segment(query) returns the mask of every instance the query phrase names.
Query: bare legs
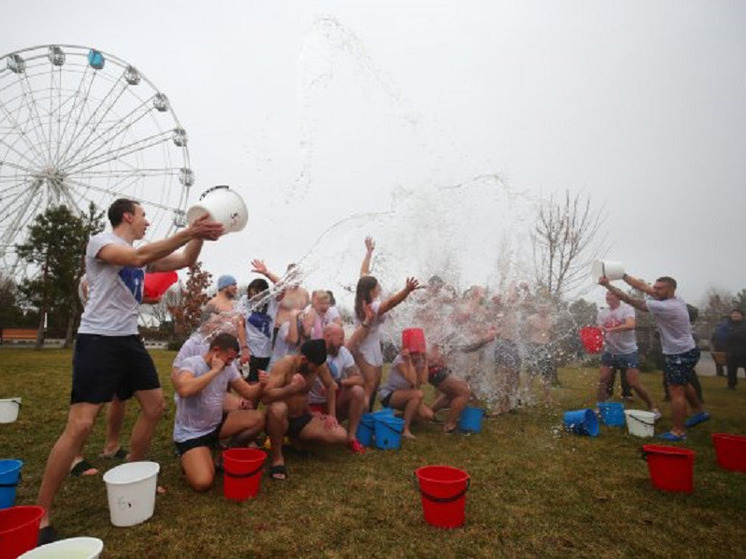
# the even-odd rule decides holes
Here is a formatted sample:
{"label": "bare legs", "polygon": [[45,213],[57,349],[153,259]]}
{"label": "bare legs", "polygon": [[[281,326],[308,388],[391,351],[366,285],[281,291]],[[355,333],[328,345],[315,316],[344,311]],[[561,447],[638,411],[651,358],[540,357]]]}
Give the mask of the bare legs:
{"label": "bare legs", "polygon": [[419,389],[410,389],[408,390],[397,390],[391,395],[390,402],[391,407],[396,409],[403,410],[404,427],[402,436],[413,439],[415,438],[410,429],[413,419],[426,420],[431,420],[434,414],[432,409],[425,405],[423,401],[424,393]]}

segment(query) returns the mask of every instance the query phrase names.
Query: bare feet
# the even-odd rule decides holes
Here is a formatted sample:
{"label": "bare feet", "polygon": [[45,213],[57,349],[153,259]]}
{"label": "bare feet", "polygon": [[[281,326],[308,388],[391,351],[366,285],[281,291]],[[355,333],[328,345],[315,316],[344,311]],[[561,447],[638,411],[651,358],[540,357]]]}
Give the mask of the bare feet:
{"label": "bare feet", "polygon": [[402,433],[402,437],[413,440],[417,437],[408,430],[406,430]]}

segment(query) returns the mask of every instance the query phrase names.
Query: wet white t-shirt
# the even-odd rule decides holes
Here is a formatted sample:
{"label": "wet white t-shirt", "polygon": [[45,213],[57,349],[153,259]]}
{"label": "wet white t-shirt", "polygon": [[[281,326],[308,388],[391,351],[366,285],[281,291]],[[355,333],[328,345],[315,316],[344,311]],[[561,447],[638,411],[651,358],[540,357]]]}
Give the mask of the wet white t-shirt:
{"label": "wet white t-shirt", "polygon": [[660,335],[663,354],[672,355],[684,353],[694,349],[696,345],[693,338],[687,307],[683,299],[676,296],[662,301],[651,299],[646,300],[647,306],[654,319]]}
{"label": "wet white t-shirt", "polygon": [[[350,368],[355,367],[355,362],[351,353],[344,347],[340,347],[337,356],[327,355],[327,365],[332,377],[339,386],[340,381],[348,377],[348,372]],[[325,392],[325,388],[321,379],[317,376],[315,381],[311,389],[308,394],[308,402],[311,404],[321,404],[326,403],[327,399]]]}
{"label": "wet white t-shirt", "polygon": [[[635,329],[616,332],[607,332],[604,340],[606,352],[616,355],[625,355],[637,351],[637,347]],[[624,303],[620,303],[620,306],[615,309],[607,308],[599,310],[597,317],[597,324],[606,328],[611,328],[619,326],[625,323],[628,318],[635,318],[635,313],[633,307]]]}

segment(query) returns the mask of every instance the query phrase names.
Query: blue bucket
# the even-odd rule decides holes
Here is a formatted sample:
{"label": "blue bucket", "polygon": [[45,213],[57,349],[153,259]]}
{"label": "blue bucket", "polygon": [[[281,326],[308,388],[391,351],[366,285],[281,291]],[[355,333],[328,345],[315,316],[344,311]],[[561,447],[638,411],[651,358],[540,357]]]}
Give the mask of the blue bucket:
{"label": "blue bucket", "polygon": [[367,415],[371,415],[377,418],[389,417],[393,417],[394,415],[394,409],[390,407],[384,407],[379,410]]}
{"label": "blue bucket", "polygon": [[597,405],[601,415],[601,423],[608,426],[623,427],[626,425],[626,421],[623,404],[618,402],[599,402]]}
{"label": "blue bucket", "polygon": [[571,432],[580,435],[587,435],[595,437],[599,434],[599,427],[597,418],[595,412],[590,409],[581,409],[583,410],[568,411],[564,413],[564,424],[566,429]]}
{"label": "blue bucket", "polygon": [[464,432],[479,433],[481,432],[481,425],[482,419],[485,413],[485,409],[466,406],[461,413],[458,425],[459,430]]}
{"label": "blue bucket", "polygon": [[21,477],[21,469],[23,465],[23,461],[12,459],[4,459],[0,461],[0,510],[14,506],[16,495],[16,489]]}
{"label": "blue bucket", "polygon": [[357,439],[362,445],[367,447],[372,446],[373,442],[375,419],[374,414],[366,413],[362,417],[357,429],[356,436]]}
{"label": "blue bucket", "polygon": [[404,420],[393,416],[380,416],[375,418],[374,432],[375,430],[375,443],[376,447],[383,450],[392,449],[399,449],[401,445],[401,434],[404,428]]}

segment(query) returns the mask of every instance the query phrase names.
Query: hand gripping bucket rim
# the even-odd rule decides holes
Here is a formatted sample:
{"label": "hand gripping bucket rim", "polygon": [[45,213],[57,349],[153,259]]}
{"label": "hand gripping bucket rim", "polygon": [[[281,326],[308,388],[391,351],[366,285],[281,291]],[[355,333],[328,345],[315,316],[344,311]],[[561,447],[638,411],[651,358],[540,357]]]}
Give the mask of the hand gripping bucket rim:
{"label": "hand gripping bucket rim", "polygon": [[114,526],[123,527],[137,525],[149,519],[154,514],[157,477],[161,467],[158,463],[147,461],[138,461],[121,464],[107,471],[103,477],[106,487],[111,521]]}
{"label": "hand gripping bucket rim", "polygon": [[465,508],[466,494],[469,488],[471,479],[466,472],[455,467],[443,465],[422,466],[415,470],[415,481],[420,492],[424,518],[428,524],[441,528],[456,528],[462,526],[465,520]]}
{"label": "hand gripping bucket rim", "polygon": [[78,557],[82,559],[97,559],[103,550],[104,546],[104,542],[98,538],[90,537],[76,537],[57,541],[37,547],[21,555],[18,559],[53,559],[61,555]]}
{"label": "hand gripping bucket rim", "polygon": [[460,415],[459,420],[458,427],[462,432],[480,433],[481,431],[482,419],[485,414],[485,410],[482,408],[473,407],[469,406],[465,406]]}
{"label": "hand gripping bucket rim", "polygon": [[662,445],[649,444],[642,447],[642,457],[646,459],[652,484],[656,488],[664,491],[692,493],[693,489],[693,467],[695,452],[689,449]]}
{"label": "hand gripping bucket rim", "polygon": [[375,440],[375,444],[377,448],[382,450],[397,449],[401,448],[401,435],[405,423],[403,419],[390,415],[382,415],[375,418],[374,426]]}
{"label": "hand gripping bucket rim", "polygon": [[723,433],[713,433],[711,436],[715,447],[717,460],[719,466],[725,469],[746,473],[746,436]]}
{"label": "hand gripping bucket rim", "polygon": [[650,438],[654,436],[655,417],[655,413],[643,410],[625,410],[625,414],[628,431],[628,434],[642,438]]}
{"label": "hand gripping bucket rim", "polygon": [[13,398],[0,399],[0,423],[12,423],[16,421],[18,417],[19,411],[22,405],[22,397],[11,397]]}
{"label": "hand gripping bucket rim", "polygon": [[598,418],[593,410],[587,408],[579,410],[567,411],[563,414],[564,427],[568,431],[580,435],[588,435],[594,437],[598,436],[599,432]]}
{"label": "hand gripping bucket rim", "polygon": [[37,506],[16,506],[0,510],[0,559],[8,559],[15,558],[27,551],[36,547],[41,519],[44,515],[44,508]]}
{"label": "hand gripping bucket rim", "polygon": [[602,352],[604,339],[603,332],[598,326],[585,326],[579,330],[579,337],[587,353],[592,354],[597,354]]}
{"label": "hand gripping bucket rim", "polygon": [[243,501],[255,497],[258,493],[260,486],[265,463],[267,457],[266,453],[259,449],[249,448],[230,448],[223,451],[224,485],[224,496],[229,499],[237,501]]}
{"label": "hand gripping bucket rim", "polygon": [[241,231],[246,225],[248,221],[248,210],[242,197],[227,185],[217,185],[208,189],[201,194],[198,202],[190,207],[186,214],[187,222],[191,225],[196,219],[208,213],[213,220],[223,224],[226,233]]}
{"label": "hand gripping bucket rim", "polygon": [[14,459],[2,459],[0,462],[0,509],[10,508],[15,504],[16,490],[17,486],[21,479],[21,469],[24,463],[20,460]]}
{"label": "hand gripping bucket rim", "polygon": [[624,267],[622,263],[617,261],[601,260],[597,260],[593,262],[591,269],[591,275],[594,282],[597,282],[599,278],[604,276],[611,280],[618,280],[623,278],[624,274]]}
{"label": "hand gripping bucket rim", "polygon": [[601,422],[605,425],[615,427],[623,427],[626,423],[623,404],[618,402],[598,402],[597,405],[601,415]]}

